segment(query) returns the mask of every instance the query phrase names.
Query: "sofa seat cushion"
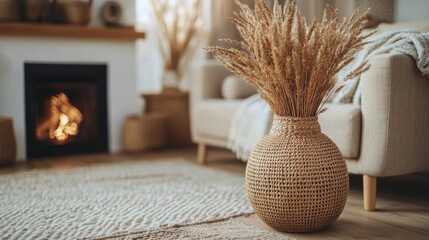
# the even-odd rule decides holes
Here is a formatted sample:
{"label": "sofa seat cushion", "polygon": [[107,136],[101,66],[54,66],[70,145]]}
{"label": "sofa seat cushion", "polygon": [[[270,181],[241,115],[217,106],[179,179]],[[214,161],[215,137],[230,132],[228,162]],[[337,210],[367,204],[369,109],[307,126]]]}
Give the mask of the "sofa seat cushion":
{"label": "sofa seat cushion", "polygon": [[206,137],[212,137],[218,140],[222,140],[227,141],[233,117],[233,116],[242,100],[209,99],[204,101],[198,102],[194,109],[194,116],[195,122],[193,124],[198,135],[202,135]]}
{"label": "sofa seat cushion", "polygon": [[322,132],[324,133],[335,142],[338,147],[345,158],[358,158],[360,150],[361,134],[361,111],[360,106],[352,104],[326,104],[327,110],[319,115],[319,123],[320,123]]}
{"label": "sofa seat cushion", "polygon": [[[353,159],[358,158],[360,149],[361,135],[361,113],[360,106],[349,104],[326,104],[327,110],[319,115],[319,122],[323,133],[324,133],[335,142],[345,158]],[[217,141],[224,141],[226,146],[233,117],[242,100],[209,99],[199,102],[194,109],[194,124],[196,133],[205,138],[212,138]]]}

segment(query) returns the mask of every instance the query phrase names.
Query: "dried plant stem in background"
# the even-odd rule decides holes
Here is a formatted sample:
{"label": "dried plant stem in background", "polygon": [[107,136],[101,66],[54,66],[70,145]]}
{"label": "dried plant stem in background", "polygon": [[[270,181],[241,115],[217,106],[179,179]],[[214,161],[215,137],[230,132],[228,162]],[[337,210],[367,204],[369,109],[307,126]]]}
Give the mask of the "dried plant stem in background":
{"label": "dried plant stem in background", "polygon": [[308,27],[303,17],[297,9],[295,1],[287,1],[283,7],[276,1],[271,12],[262,0],[256,0],[255,9],[251,10],[248,6],[236,1],[240,8],[230,20],[235,23],[242,37],[242,41],[224,39],[220,40],[231,44],[238,48],[207,47],[207,50],[217,54],[217,58],[224,64],[226,68],[254,86],[276,114],[282,116],[305,117],[317,115],[322,109],[325,99],[346,81],[354,78],[367,70],[369,66],[367,62],[363,63],[338,84],[334,77],[340,70],[353,61],[356,53],[366,44],[365,39],[374,33],[362,35],[362,31],[366,24],[368,11],[360,17],[356,12],[349,18],[340,22],[337,10],[329,7],[325,9],[322,21],[318,22],[314,20]]}
{"label": "dried plant stem in background", "polygon": [[153,11],[159,25],[162,37],[159,40],[158,45],[166,70],[171,70],[177,72],[180,78],[183,71],[183,67],[187,64],[195,51],[198,40],[198,34],[202,24],[202,21],[200,15],[201,7],[200,0],[178,0],[174,1],[164,0],[152,0]]}

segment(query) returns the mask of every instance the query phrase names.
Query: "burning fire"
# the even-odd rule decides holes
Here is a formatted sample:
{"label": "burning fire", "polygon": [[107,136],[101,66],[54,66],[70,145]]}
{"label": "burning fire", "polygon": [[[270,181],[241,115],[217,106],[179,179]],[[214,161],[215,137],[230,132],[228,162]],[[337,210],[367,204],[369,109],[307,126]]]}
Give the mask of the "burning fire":
{"label": "burning fire", "polygon": [[46,139],[47,137],[50,139],[60,141],[65,141],[71,136],[77,135],[79,131],[79,125],[82,121],[83,117],[80,111],[75,107],[71,104],[67,96],[63,93],[59,93],[58,95],[52,96],[49,102],[49,106],[50,110],[47,115],[44,121],[37,125],[36,134],[38,139]]}

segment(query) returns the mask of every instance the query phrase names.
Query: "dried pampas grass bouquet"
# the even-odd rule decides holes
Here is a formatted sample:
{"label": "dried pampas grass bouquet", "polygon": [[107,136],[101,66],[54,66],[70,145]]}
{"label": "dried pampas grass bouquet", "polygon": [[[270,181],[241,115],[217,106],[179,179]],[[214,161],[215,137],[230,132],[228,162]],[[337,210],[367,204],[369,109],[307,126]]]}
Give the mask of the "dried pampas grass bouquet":
{"label": "dried pampas grass bouquet", "polygon": [[354,60],[354,55],[366,44],[365,40],[373,33],[363,35],[362,31],[366,25],[368,11],[362,15],[358,15],[357,11],[350,17],[339,21],[338,10],[328,6],[325,10],[321,22],[314,20],[308,26],[297,8],[295,1],[286,1],[283,7],[276,1],[271,12],[262,0],[256,0],[254,11],[238,1],[236,3],[240,9],[230,20],[235,24],[241,35],[243,41],[237,41],[229,39],[220,40],[233,45],[237,48],[207,47],[208,51],[217,54],[217,58],[224,64],[226,68],[252,85],[257,89],[261,96],[270,106],[276,115],[282,116],[301,117],[317,116],[323,109],[322,107],[330,95],[340,90],[345,81],[355,78],[367,70],[369,66],[366,61],[340,81],[335,80],[335,75],[343,68]]}
{"label": "dried pampas grass bouquet", "polygon": [[[158,48],[164,64],[164,70],[167,71],[173,72],[177,77],[176,81],[180,81],[185,69],[189,64],[199,43],[201,35],[200,31],[202,27],[201,4],[201,0],[152,0],[153,11],[159,26],[160,35],[159,35]],[[174,84],[180,84],[178,82]]]}

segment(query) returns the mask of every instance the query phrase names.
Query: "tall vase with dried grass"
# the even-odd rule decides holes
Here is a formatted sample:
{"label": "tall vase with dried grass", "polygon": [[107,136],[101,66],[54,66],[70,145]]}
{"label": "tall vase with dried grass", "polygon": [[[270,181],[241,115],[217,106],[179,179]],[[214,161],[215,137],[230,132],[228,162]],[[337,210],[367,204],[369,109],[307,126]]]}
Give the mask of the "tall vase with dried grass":
{"label": "tall vase with dried grass", "polygon": [[160,38],[158,42],[158,46],[164,65],[163,86],[164,90],[168,88],[178,89],[185,69],[189,63],[194,54],[200,38],[200,30],[202,25],[201,12],[201,0],[152,0],[153,11],[159,26],[160,33],[159,34]]}
{"label": "tall vase with dried grass", "polygon": [[252,152],[247,164],[246,175],[246,183],[249,198],[256,213],[267,224],[280,231],[293,232],[303,232],[316,231],[324,228],[336,220],[344,208],[348,193],[348,173],[344,158],[335,143],[322,133],[318,121],[318,114],[324,111],[323,106],[327,98],[343,86],[344,82],[361,74],[369,68],[367,61],[351,72],[341,81],[336,81],[334,77],[339,71],[354,60],[354,56],[366,42],[366,38],[371,34],[363,35],[362,31],[366,23],[366,13],[360,16],[356,12],[349,18],[339,22],[337,10],[327,6],[321,22],[314,21],[308,26],[296,6],[295,1],[287,1],[283,7],[276,1],[272,11],[265,5],[263,0],[257,0],[253,10],[237,1],[240,9],[231,20],[237,27],[242,37],[242,41],[223,39],[237,48],[207,47],[208,51],[216,53],[219,60],[231,71],[255,87],[261,96],[269,105],[275,114],[273,123],[269,134],[262,138]]}

